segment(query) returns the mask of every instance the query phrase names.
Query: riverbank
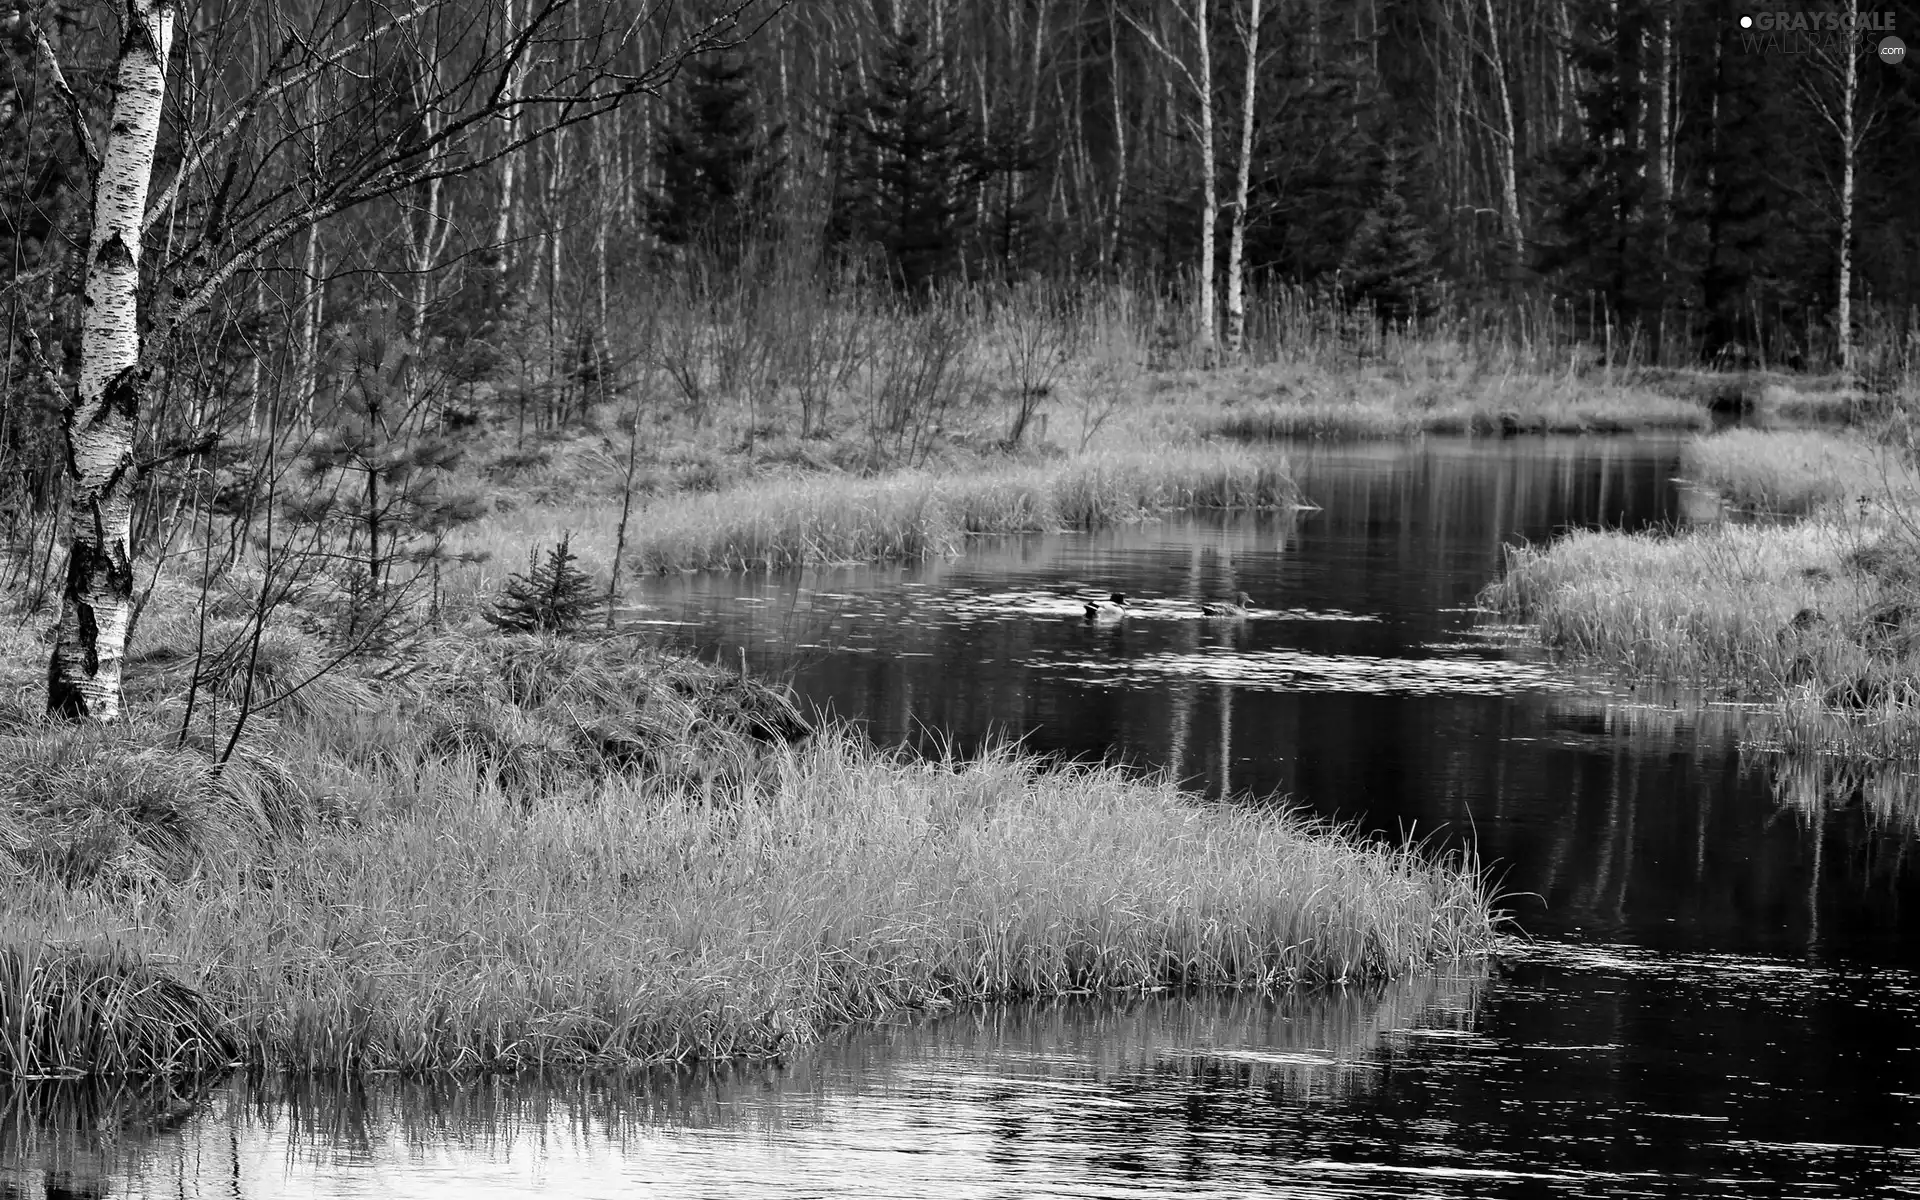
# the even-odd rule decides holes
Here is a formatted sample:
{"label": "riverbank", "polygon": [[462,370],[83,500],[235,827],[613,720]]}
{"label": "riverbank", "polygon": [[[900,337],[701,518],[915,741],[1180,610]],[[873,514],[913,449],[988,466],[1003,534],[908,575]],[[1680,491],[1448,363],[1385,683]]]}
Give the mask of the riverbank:
{"label": "riverbank", "polygon": [[1504,577],[1483,591],[1482,603],[1507,619],[1528,622],[1557,654],[1624,678],[1779,706],[1776,740],[1788,752],[1875,761],[1907,755],[1920,745],[1920,637],[1920,498],[1913,473],[1882,439],[1739,431],[1697,441],[1687,450],[1681,473],[1734,507],[1770,511],[1772,520],[1724,522],[1670,533],[1575,532],[1547,546],[1514,548]]}
{"label": "riverbank", "polygon": [[622,507],[630,511],[622,574],[910,559],[958,553],[968,536],[1090,528],[1192,508],[1285,507],[1297,500],[1281,461],[1259,442],[1303,438],[1409,438],[1432,435],[1704,430],[1717,409],[1734,410],[1789,392],[1777,382],[1700,372],[1552,374],[1478,369],[1443,344],[1409,344],[1387,362],[1331,369],[1314,361],[1120,374],[1072,361],[1015,448],[996,439],[1008,419],[1008,399],[991,388],[942,411],[939,430],[907,461],[882,453],[858,423],[827,424],[803,439],[779,421],[720,413],[709,426],[669,419],[635,443],[633,472],[626,471],[609,417],[604,436],[552,433],[522,444],[496,434],[475,443],[469,486],[486,497],[486,515],[450,533],[448,550],[494,564],[455,573],[466,589],[483,595],[524,559],[526,547],[571,535],[573,549],[598,573],[611,571]]}
{"label": "riverbank", "polygon": [[1421,372],[1366,370],[1331,374],[1248,369],[1237,372],[1190,373],[1184,382],[1214,410],[1200,425],[1210,435],[1246,441],[1310,438],[1388,439],[1435,435],[1510,436],[1533,434],[1660,432],[1702,430],[1711,426],[1714,396],[1678,389],[1664,390],[1631,376],[1481,372],[1464,369]]}
{"label": "riverbank", "polygon": [[[1177,446],[1155,451],[1093,453],[1069,459],[988,464],[972,471],[904,471],[867,479],[842,475],[769,477],[711,493],[684,493],[658,499],[631,519],[622,570],[641,574],[691,570],[778,569],[815,564],[919,559],[961,553],[969,536],[1096,529],[1182,510],[1288,508],[1300,499],[1283,457],[1243,447],[1216,444]],[[524,546],[551,542],[568,529],[576,532],[575,547],[593,570],[611,569],[619,504],[603,502],[544,506],[491,517],[453,536],[448,547],[456,554],[485,554],[495,565],[524,561]],[[470,584],[481,591],[492,585],[483,570]]]}
{"label": "riverbank", "polygon": [[0,976],[0,1075],[186,1068],[234,1062],[303,1071],[597,1067],[787,1053],[846,1023],[973,1001],[1095,990],[1198,986],[1266,989],[1397,976],[1487,949],[1494,918],[1473,864],[1432,861],[1417,849],[1362,841],[1279,813],[1198,803],[1173,787],[1104,768],[1047,769],[1009,750],[966,762],[922,762],[872,749],[841,728],[812,729],[779,690],[622,639],[582,642],[461,634],[422,647],[403,684],[338,672],[293,693],[320,649],[287,632],[262,654],[247,731],[216,773],[244,672],[206,672],[191,721],[179,692],[191,665],[190,620],[150,626],[127,722],[104,730],[49,725],[31,713],[37,645],[10,644],[4,735]]}

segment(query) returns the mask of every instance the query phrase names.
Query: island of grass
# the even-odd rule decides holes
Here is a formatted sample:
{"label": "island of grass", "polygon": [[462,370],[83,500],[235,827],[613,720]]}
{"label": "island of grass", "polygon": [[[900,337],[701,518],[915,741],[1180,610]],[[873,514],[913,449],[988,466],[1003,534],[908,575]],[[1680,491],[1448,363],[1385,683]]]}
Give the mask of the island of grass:
{"label": "island of grass", "polygon": [[[1269,989],[1400,976],[1488,950],[1495,916],[1474,865],[1325,828],[1279,810],[1203,803],[1171,786],[1104,767],[1052,768],[1008,750],[965,761],[924,761],[870,747],[845,730],[804,720],[785,693],[735,672],[664,654],[627,638],[568,639],[467,631],[421,645],[401,680],[325,666],[322,644],[290,627],[271,632],[255,654],[208,658],[188,714],[197,630],[190,602],[149,618],[132,669],[127,719],[103,728],[50,723],[34,711],[33,645],[11,644],[0,807],[0,1074],[15,1076],[200,1070],[236,1063],[299,1071],[605,1067],[791,1052],[843,1024],[965,1003],[1103,989],[1211,987]],[[256,710],[222,766],[234,711],[244,700]],[[236,626],[216,615],[210,645]]]}
{"label": "island of grass", "polygon": [[1683,456],[1682,472],[1689,485],[1715,492],[1735,519],[1671,532],[1576,532],[1545,546],[1513,550],[1505,577],[1485,590],[1483,603],[1507,617],[1532,624],[1545,643],[1569,658],[1616,675],[1718,697],[1773,702],[1781,714],[1772,727],[1778,747],[1792,754],[1863,764],[1911,757],[1920,743],[1920,504],[1907,437],[1896,426],[1848,434],[1739,430],[1694,441]]}

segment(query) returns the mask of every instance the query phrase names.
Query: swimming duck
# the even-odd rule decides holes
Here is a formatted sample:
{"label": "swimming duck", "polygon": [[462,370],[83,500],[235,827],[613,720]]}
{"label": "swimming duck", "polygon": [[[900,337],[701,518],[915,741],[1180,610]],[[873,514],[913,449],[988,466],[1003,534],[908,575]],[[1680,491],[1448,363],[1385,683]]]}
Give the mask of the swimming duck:
{"label": "swimming duck", "polygon": [[1209,616],[1240,617],[1246,616],[1253,603],[1251,596],[1243,590],[1235,593],[1235,599],[1231,601],[1202,601],[1199,606],[1203,614]]}
{"label": "swimming duck", "polygon": [[1085,620],[1092,622],[1107,622],[1119,620],[1126,615],[1126,603],[1124,595],[1120,593],[1112,593],[1109,600],[1090,600],[1085,605]]}

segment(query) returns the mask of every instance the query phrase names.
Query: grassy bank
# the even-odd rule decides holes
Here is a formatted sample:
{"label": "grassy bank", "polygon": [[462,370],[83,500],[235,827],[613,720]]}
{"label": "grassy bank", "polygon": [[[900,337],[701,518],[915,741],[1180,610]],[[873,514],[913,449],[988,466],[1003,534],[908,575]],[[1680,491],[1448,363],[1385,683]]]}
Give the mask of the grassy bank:
{"label": "grassy bank", "polygon": [[[631,517],[623,568],[627,575],[688,570],[774,569],[815,564],[909,560],[962,553],[971,536],[1093,529],[1182,510],[1284,508],[1300,499],[1284,458],[1249,448],[1215,443],[1174,446],[1152,452],[1096,452],[1068,459],[999,462],[963,469],[905,471],[869,478],[838,474],[774,476],[714,491],[661,496]],[[457,587],[475,597],[494,593],[506,572],[524,567],[527,546],[549,544],[567,531],[587,567],[602,574],[612,566],[619,503],[575,501],[496,513],[452,535],[450,552],[484,557],[482,562],[459,573]]]}
{"label": "grassy bank", "polygon": [[1200,427],[1212,435],[1251,441],[1318,437],[1387,439],[1427,434],[1497,436],[1556,433],[1612,433],[1700,430],[1711,424],[1710,402],[1696,396],[1676,394],[1623,378],[1620,382],[1572,373],[1540,375],[1481,371],[1468,365],[1440,363],[1405,369],[1360,368],[1335,374],[1271,371],[1220,372],[1186,381],[1200,396],[1212,400],[1213,411]]}
{"label": "grassy bank", "polygon": [[1018,465],[961,474],[913,473],[872,480],[824,479],[772,481],[658,505],[645,512],[629,562],[642,571],[774,568],[810,563],[907,559],[957,553],[968,536],[1091,529],[1180,509],[1276,507],[1299,498],[1282,461],[1231,447],[1200,446],[1134,454],[1094,454],[1055,464]]}
{"label": "grassy bank", "polygon": [[1544,642],[1569,658],[1621,676],[1780,705],[1777,741],[1793,753],[1873,759],[1901,756],[1920,748],[1920,689],[1920,545],[1914,494],[1906,467],[1865,439],[1844,440],[1805,434],[1747,432],[1704,439],[1688,450],[1687,477],[1717,488],[1731,503],[1804,514],[1797,520],[1763,524],[1726,523],[1670,533],[1575,532],[1547,546],[1512,550],[1504,577],[1483,592],[1482,602],[1509,618],[1533,623]]}
{"label": "grassy bank", "polygon": [[[421,650],[404,685],[343,678],[254,716],[231,762],[211,770],[226,735],[238,679],[213,673],[187,722],[171,657],[150,641],[134,716],[120,729],[54,728],[30,713],[37,688],[23,672],[9,680],[1,787],[0,1074],[107,1071],[239,1061],[300,1070],[606,1066],[791,1051],[837,1026],[905,1009],[1088,989],[1194,986],[1257,988],[1392,976],[1487,947],[1491,917],[1479,877],[1407,849],[1364,842],[1275,813],[1196,803],[1173,788],[1103,768],[1047,770],[1009,751],[966,762],[917,762],[876,751],[833,728],[811,732],[777,691],[634,643],[450,636]],[[255,682],[257,703],[287,691],[307,648],[289,634]],[[9,661],[32,662],[35,647],[12,645]]]}
{"label": "grassy bank", "polygon": [[1736,429],[1689,443],[1684,456],[1681,473],[1692,484],[1712,490],[1736,508],[1801,517],[1837,503],[1886,498],[1904,504],[1912,501],[1914,482],[1909,468],[1865,438],[1807,430],[1790,432]]}

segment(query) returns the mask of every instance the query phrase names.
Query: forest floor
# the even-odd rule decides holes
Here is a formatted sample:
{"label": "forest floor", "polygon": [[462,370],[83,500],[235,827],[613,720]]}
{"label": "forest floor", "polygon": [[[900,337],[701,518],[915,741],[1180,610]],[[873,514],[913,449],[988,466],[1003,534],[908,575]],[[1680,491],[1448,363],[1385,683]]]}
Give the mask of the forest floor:
{"label": "forest floor", "polygon": [[1683,475],[1733,508],[1735,519],[1668,533],[1576,532],[1545,547],[1513,550],[1506,575],[1482,596],[1488,607],[1533,625],[1544,642],[1568,658],[1628,678],[1695,695],[1762,702],[1778,709],[1769,743],[1824,774],[1857,776],[1920,753],[1920,478],[1913,466],[1910,433],[1893,425],[1845,432],[1734,430],[1692,441],[1683,460]]}

